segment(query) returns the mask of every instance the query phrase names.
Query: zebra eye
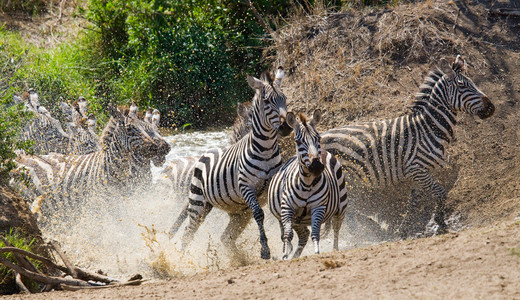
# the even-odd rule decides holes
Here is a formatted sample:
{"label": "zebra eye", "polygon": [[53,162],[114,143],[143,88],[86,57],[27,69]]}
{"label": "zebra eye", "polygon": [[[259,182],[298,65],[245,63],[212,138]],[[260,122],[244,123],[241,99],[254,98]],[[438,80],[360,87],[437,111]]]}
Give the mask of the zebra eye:
{"label": "zebra eye", "polygon": [[456,81],[457,85],[462,86],[464,85],[464,81],[460,78],[457,78]]}

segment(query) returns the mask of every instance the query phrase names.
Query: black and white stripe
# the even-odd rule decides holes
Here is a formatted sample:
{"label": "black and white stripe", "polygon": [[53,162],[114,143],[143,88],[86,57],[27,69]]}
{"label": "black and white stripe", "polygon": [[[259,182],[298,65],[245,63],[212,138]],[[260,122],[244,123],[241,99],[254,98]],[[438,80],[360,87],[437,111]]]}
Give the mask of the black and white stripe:
{"label": "black and white stripe", "polygon": [[[361,125],[353,125],[332,129],[322,134],[322,147],[338,157],[346,173],[346,181],[350,189],[349,195],[363,193],[364,188],[392,186],[406,179],[411,179],[434,196],[437,205],[434,220],[439,226],[439,232],[445,231],[447,226],[444,219],[446,192],[429,174],[429,170],[446,164],[445,148],[453,139],[457,112],[466,112],[484,119],[494,114],[494,106],[469,78],[463,74],[466,66],[464,60],[459,55],[451,66],[443,60],[442,71],[438,69],[431,71],[421,86],[411,108],[411,112],[397,118],[377,121]],[[413,204],[413,199],[409,200],[408,211]]]}
{"label": "black and white stripe", "polygon": [[314,245],[314,252],[319,254],[319,242],[321,225],[329,220],[333,220],[334,236],[333,250],[338,250],[338,240],[340,227],[346,211],[347,203],[347,197],[344,176],[340,164],[334,156],[320,147],[320,136],[314,126],[319,123],[321,116],[321,110],[316,110],[310,123],[301,115],[301,125],[292,113],[287,114],[287,122],[294,130],[297,155],[293,157],[283,165],[273,178],[269,186],[268,198],[270,210],[279,221],[282,234],[282,240],[284,244],[283,259],[287,259],[292,251],[293,228],[299,237],[298,247],[293,256],[295,258],[300,256],[308,240],[309,232],[307,226],[311,226],[311,235]]}
{"label": "black and white stripe", "polygon": [[[272,177],[281,165],[281,157],[277,137],[279,130],[285,134],[289,134],[288,125],[281,125],[286,116],[286,98],[280,89],[281,82],[283,77],[283,69],[277,71],[274,83],[267,72],[262,75],[260,80],[248,75],[248,83],[256,92],[253,102],[253,114],[252,131],[235,144],[224,150],[217,149],[202,155],[195,168],[190,191],[188,208],[189,222],[182,239],[183,249],[189,244],[200,225],[212,208],[216,207],[225,211],[230,215],[230,221],[221,238],[224,244],[233,251],[237,251],[235,242],[237,238],[243,231],[250,220],[252,214],[259,228],[261,249],[261,257],[267,260],[270,256],[270,250],[268,246],[263,224],[264,218],[264,213],[261,207],[264,203],[259,203],[257,196],[261,194]],[[175,234],[181,225],[176,222],[171,229],[170,234]]]}

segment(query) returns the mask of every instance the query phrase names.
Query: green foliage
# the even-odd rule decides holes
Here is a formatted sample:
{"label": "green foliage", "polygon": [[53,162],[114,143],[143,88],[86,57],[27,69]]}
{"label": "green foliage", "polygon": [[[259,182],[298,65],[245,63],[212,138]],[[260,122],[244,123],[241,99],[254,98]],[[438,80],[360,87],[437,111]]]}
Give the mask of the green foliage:
{"label": "green foliage", "polygon": [[[44,48],[27,43],[16,33],[5,31],[0,28],[0,63],[4,68],[6,76],[0,79],[0,88],[7,90],[9,94],[16,94],[20,95],[31,87],[37,91],[40,97],[40,101],[53,115],[59,112],[59,106],[57,102],[60,96],[66,100],[72,101],[83,95],[88,100],[93,111],[101,111],[100,99],[96,97],[94,85],[91,78],[84,76],[88,71],[84,66],[84,52],[80,47],[80,42],[73,42],[63,43],[51,48]],[[4,99],[7,95],[1,95]]]}
{"label": "green foliage", "polygon": [[[233,106],[239,101],[246,101],[252,94],[245,81],[246,74],[258,74],[265,66],[261,63],[263,41],[258,38],[263,32],[247,5],[243,1],[159,0],[91,0],[87,10],[82,13],[93,23],[92,38],[97,41],[96,46],[99,51],[93,51],[92,60],[98,59],[98,64],[107,66],[97,74],[103,84],[98,87],[98,91],[113,96],[117,102],[127,104],[131,99],[137,101],[140,107],[153,106],[164,112],[174,112],[163,119],[172,124],[192,123],[201,126],[221,124],[233,118]],[[275,15],[289,7],[289,1],[260,1],[262,7]]]}

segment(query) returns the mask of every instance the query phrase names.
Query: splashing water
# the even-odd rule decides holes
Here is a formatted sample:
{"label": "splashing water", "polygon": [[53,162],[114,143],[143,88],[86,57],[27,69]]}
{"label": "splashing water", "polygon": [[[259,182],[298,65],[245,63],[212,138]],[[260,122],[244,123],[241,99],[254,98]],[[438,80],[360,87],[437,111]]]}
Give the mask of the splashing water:
{"label": "splashing water", "polygon": [[[114,200],[109,207],[98,205],[92,200],[85,213],[66,224],[62,224],[61,228],[41,228],[45,236],[59,241],[73,261],[80,266],[94,270],[100,269],[112,277],[126,278],[135,273],[139,273],[148,278],[160,278],[190,274],[260,261],[259,254],[258,229],[255,222],[250,222],[236,244],[246,255],[238,260],[229,255],[220,241],[220,237],[229,219],[227,214],[217,209],[212,210],[198,231],[189,248],[184,252],[180,250],[180,239],[183,229],[171,241],[167,233],[187,199],[187,195],[178,195],[161,185],[154,184],[162,168],[153,166],[152,171],[154,178],[152,185],[148,183],[130,197]],[[216,132],[198,132],[174,135],[165,138],[172,146],[166,160],[187,156],[197,156],[212,148],[228,146],[229,130]],[[276,258],[283,252],[278,222],[270,213],[267,205],[264,210],[266,216],[265,225],[272,256]],[[327,239],[323,238],[319,245],[323,253],[332,250],[331,233]],[[303,254],[307,255],[312,253],[312,243],[310,240]],[[296,238],[293,243],[298,243]]]}

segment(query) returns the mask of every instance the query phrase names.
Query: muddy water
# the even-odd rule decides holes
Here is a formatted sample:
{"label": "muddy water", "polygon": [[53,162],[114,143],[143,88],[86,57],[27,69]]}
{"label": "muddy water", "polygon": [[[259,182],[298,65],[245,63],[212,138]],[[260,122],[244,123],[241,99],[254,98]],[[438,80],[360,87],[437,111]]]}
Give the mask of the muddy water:
{"label": "muddy water", "polygon": [[[59,241],[68,254],[78,265],[94,270],[99,269],[113,277],[124,278],[138,272],[148,278],[162,278],[166,276],[185,275],[260,261],[259,254],[258,230],[255,221],[250,223],[238,241],[239,246],[246,254],[238,259],[232,258],[220,242],[220,237],[228,221],[228,215],[216,209],[210,213],[198,231],[193,242],[186,251],[180,251],[180,238],[182,230],[172,239],[166,234],[187,199],[187,195],[178,195],[166,187],[157,183],[157,176],[162,168],[153,166],[154,182],[147,184],[130,198],[116,199],[109,207],[92,205],[80,218],[76,218],[64,228],[43,228],[45,235]],[[167,160],[179,157],[199,155],[209,149],[228,146],[229,131],[224,131],[186,133],[165,137],[172,147]],[[271,215],[267,207],[263,207],[266,214],[265,225],[272,256],[276,259],[281,256],[281,242],[278,222]],[[322,240],[321,245],[322,252],[332,251],[331,236]],[[311,254],[313,242],[309,241],[303,255]],[[296,246],[297,238],[292,242]],[[347,247],[340,243],[340,248]]]}

